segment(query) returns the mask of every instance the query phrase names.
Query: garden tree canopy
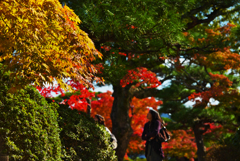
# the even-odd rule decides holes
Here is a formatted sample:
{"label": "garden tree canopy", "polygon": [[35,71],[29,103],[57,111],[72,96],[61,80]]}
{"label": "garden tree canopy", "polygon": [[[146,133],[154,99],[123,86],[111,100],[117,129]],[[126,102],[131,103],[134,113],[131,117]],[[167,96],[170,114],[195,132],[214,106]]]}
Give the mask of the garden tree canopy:
{"label": "garden tree canopy", "polygon": [[[113,95],[114,99],[111,116],[113,125],[113,132],[116,136],[118,140],[118,145],[117,154],[119,160],[123,160],[124,155],[127,148],[130,137],[132,135],[131,122],[129,116],[129,110],[131,101],[134,96],[140,98],[159,95],[161,93],[154,88],[145,88],[147,87],[157,87],[160,83],[154,80],[155,75],[152,72],[161,77],[161,82],[168,80],[173,80],[177,81],[186,88],[193,90],[197,93],[204,91],[213,91],[213,89],[205,87],[209,83],[213,88],[213,84],[217,88],[216,82],[220,83],[225,82],[226,87],[222,91],[227,92],[229,84],[221,74],[216,72],[223,68],[218,62],[228,64],[221,59],[221,53],[229,53],[226,58],[230,58],[232,54],[230,50],[223,52],[224,47],[233,46],[238,40],[237,36],[233,36],[228,40],[222,42],[223,38],[228,39],[228,33],[224,33],[219,30],[220,35],[211,34],[212,30],[205,31],[205,29],[214,29],[220,26],[220,22],[225,21],[229,21],[233,23],[238,23],[239,21],[237,14],[239,10],[239,0],[227,1],[211,0],[207,1],[203,0],[199,1],[169,1],[165,0],[157,1],[152,1],[148,0],[142,1],[137,0],[131,1],[126,0],[120,1],[114,1],[108,0],[102,1],[98,0],[92,1],[62,0],[75,11],[83,21],[81,28],[88,33],[90,37],[104,56],[103,60],[96,61],[96,66],[108,84],[112,84],[114,92]],[[195,65],[204,69],[204,75],[208,76],[207,80],[199,83],[190,73],[186,73],[182,63],[182,58],[191,67]],[[210,56],[205,58],[212,62],[207,67],[200,59],[204,60],[205,54]],[[187,100],[193,91],[189,91],[187,95],[182,96],[180,100]],[[179,71],[182,79],[173,75],[173,71]],[[233,63],[236,64],[238,60],[237,54],[234,54],[234,59]],[[230,67],[223,70],[232,68],[236,69],[238,68],[229,62]],[[188,39],[188,34],[193,38],[194,42]],[[126,81],[126,77],[130,78],[128,82],[124,82],[123,77]],[[197,53],[200,54],[199,59],[195,58]],[[217,53],[219,55],[216,60],[214,56]],[[208,37],[211,41],[202,40]],[[200,91],[198,90],[201,83]],[[198,159],[202,161],[202,157]]]}
{"label": "garden tree canopy", "polygon": [[13,94],[7,92],[11,88],[11,84],[16,80],[9,80],[10,72],[3,73],[3,66],[0,64],[0,108],[0,134],[1,132],[0,141],[0,154],[8,154],[11,161],[16,160],[40,161],[44,160],[57,161],[61,160],[61,142],[59,136],[60,130],[58,126],[57,117],[58,117],[57,110],[58,105],[55,103],[47,103],[44,97],[40,95],[35,88],[31,86],[27,86]]}
{"label": "garden tree canopy", "polygon": [[[198,149],[198,158],[202,161],[205,154],[204,146],[208,147],[223,134],[229,132],[228,130],[236,130],[237,125],[237,120],[239,116],[239,95],[237,87],[239,86],[239,78],[234,74],[238,73],[239,67],[239,54],[234,52],[236,38],[233,33],[231,33],[233,25],[227,23],[227,25],[214,30],[210,29],[211,30],[206,29],[206,32],[203,36],[195,38],[193,32],[185,33],[187,38],[191,41],[188,44],[191,50],[184,51],[185,54],[192,53],[193,57],[189,58],[184,56],[181,63],[179,59],[175,61],[178,62],[176,70],[172,73],[173,79],[170,86],[162,90],[159,96],[163,100],[164,104],[160,110],[161,112],[172,113],[171,117],[175,122],[175,128],[186,128],[191,127],[195,136]],[[184,107],[184,104],[189,100],[195,100],[196,104],[191,108]],[[209,104],[210,98],[220,101],[218,105],[214,105]],[[216,129],[221,129],[221,133],[217,132]],[[215,132],[211,135],[209,129]],[[203,142],[203,139],[209,143],[207,144]],[[223,125],[223,129],[220,125],[219,124]]]}
{"label": "garden tree canopy", "polygon": [[10,78],[15,80],[11,90],[20,89],[24,86],[31,83],[35,83],[35,85],[43,85],[44,82],[53,83],[54,79],[58,82],[63,89],[68,88],[63,79],[69,77],[86,85],[90,85],[90,80],[92,80],[96,71],[91,62],[96,56],[100,57],[101,55],[95,48],[93,43],[85,32],[78,27],[78,23],[81,22],[77,15],[70,9],[66,6],[63,7],[58,0],[39,0],[35,1],[31,0],[2,0],[0,3],[0,55],[0,61],[6,65],[6,71],[10,70],[12,72]]}

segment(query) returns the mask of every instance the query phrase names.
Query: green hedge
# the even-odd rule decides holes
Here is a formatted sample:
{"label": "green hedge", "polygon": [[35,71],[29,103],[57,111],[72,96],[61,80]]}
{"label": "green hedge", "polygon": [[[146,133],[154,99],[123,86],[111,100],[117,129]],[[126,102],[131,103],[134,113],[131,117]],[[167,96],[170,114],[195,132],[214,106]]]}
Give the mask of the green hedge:
{"label": "green hedge", "polygon": [[78,161],[80,158],[83,161],[112,161],[117,160],[115,155],[115,151],[111,148],[110,144],[110,136],[103,126],[96,124],[94,120],[90,117],[86,115],[86,113],[75,110],[70,109],[68,106],[59,104],[61,105],[58,109],[59,116],[59,125],[62,130],[60,134],[61,139],[63,147],[64,155],[63,160],[70,161]]}
{"label": "green hedge", "polygon": [[[55,103],[47,103],[44,97],[39,94],[34,87],[28,86],[24,89],[20,90],[16,93],[12,94],[7,92],[12,84],[8,81],[9,76],[8,72],[4,73],[0,71],[0,136],[3,141],[5,150],[0,153],[8,154],[11,160],[34,161],[56,161],[61,160],[61,142],[59,136],[60,130],[58,126],[57,117],[57,109],[58,105]],[[2,68],[1,63],[0,65],[0,70]]]}

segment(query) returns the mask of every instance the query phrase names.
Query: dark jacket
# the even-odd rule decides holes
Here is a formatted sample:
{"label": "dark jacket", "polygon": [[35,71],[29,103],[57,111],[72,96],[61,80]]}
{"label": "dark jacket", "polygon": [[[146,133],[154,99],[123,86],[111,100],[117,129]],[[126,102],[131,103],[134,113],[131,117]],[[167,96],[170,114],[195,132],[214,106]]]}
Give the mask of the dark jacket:
{"label": "dark jacket", "polygon": [[147,150],[148,148],[148,146],[150,143],[153,149],[158,154],[163,158],[164,158],[164,154],[163,152],[161,143],[155,139],[154,139],[150,141],[148,140],[152,137],[156,137],[159,132],[161,128],[161,123],[159,120],[155,121],[154,121],[150,127],[150,122],[147,122],[144,126],[144,130],[142,134],[142,140],[146,140],[147,141],[146,143],[145,156],[147,157],[148,150]]}

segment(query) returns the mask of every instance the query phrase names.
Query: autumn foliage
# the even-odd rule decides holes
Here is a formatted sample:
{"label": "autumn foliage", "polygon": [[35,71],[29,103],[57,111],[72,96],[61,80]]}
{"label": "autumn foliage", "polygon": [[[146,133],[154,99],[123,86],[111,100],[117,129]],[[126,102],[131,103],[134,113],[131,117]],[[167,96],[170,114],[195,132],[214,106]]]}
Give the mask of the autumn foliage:
{"label": "autumn foliage", "polygon": [[[94,93],[89,91],[85,86],[77,82],[70,80],[65,83],[70,86],[72,86],[70,87],[76,91],[74,92],[78,92],[81,94],[75,94],[71,95],[68,99],[64,99],[60,102],[58,103],[62,104],[66,104],[69,105],[70,108],[75,109],[82,111],[85,111],[87,107],[88,104],[86,99],[90,99],[96,95]],[[36,87],[42,96],[51,98],[54,92],[56,95],[61,94],[61,98],[65,96],[64,92],[66,92],[62,89],[61,89],[59,85],[55,86],[51,86],[44,88],[42,88],[38,86]]]}
{"label": "autumn foliage", "polygon": [[106,126],[110,129],[112,129],[112,122],[110,116],[112,108],[114,98],[112,96],[112,92],[108,91],[107,92],[98,94],[96,96],[97,100],[95,100],[91,102],[92,112],[91,114],[93,118],[96,115],[94,114],[99,114],[103,116],[104,116],[105,120],[105,122]]}
{"label": "autumn foliage", "polygon": [[[232,28],[237,27],[234,25],[229,23],[222,27],[215,29],[205,29],[206,34],[206,38],[199,38],[196,40],[187,33],[185,31],[184,35],[190,40],[192,45],[195,45],[199,47],[212,45],[212,48],[210,48],[209,54],[202,52],[194,53],[193,59],[196,64],[200,64],[205,67],[205,69],[210,78],[211,85],[208,90],[201,92],[197,93],[193,93],[189,96],[189,100],[194,100],[197,98],[201,98],[201,102],[208,102],[211,97],[217,99],[225,95],[230,92],[231,93],[235,91],[231,87],[233,83],[224,72],[228,70],[237,70],[240,68],[239,63],[240,65],[240,58],[239,54],[231,51],[231,46],[218,45],[223,43],[231,43],[227,41],[229,41],[231,36],[231,32]],[[213,43],[214,41],[217,45],[214,45]],[[209,69],[212,72],[208,72]]]}
{"label": "autumn foliage", "polygon": [[44,82],[53,83],[54,79],[58,82],[61,88],[65,89],[69,87],[64,81],[64,79],[69,77],[74,80],[86,85],[90,85],[89,80],[93,80],[93,74],[97,71],[91,63],[91,61],[95,59],[95,56],[102,56],[95,48],[93,43],[85,32],[80,29],[78,25],[81,21],[80,20],[71,9],[66,6],[63,7],[58,0],[39,0],[35,1],[31,0],[4,0],[0,2],[0,53],[0,62],[3,62],[7,66],[6,70],[12,71],[11,78],[16,78],[12,91],[16,88],[20,88],[25,85],[32,83],[43,86]]}
{"label": "autumn foliage", "polygon": [[131,70],[129,70],[127,74],[120,80],[120,85],[123,87],[127,86],[126,85],[134,83],[134,81],[136,81],[136,85],[135,83],[134,87],[138,87],[142,85],[143,86],[147,88],[155,88],[162,84],[161,83],[156,77],[156,74],[150,71],[146,68],[142,67],[138,67],[138,68]]}
{"label": "autumn foliage", "polygon": [[196,156],[197,147],[195,142],[195,138],[193,132],[190,130],[175,130],[171,131],[171,139],[169,142],[165,143],[162,144],[162,148],[163,146],[164,153],[169,154],[172,156],[176,156],[180,158],[183,157],[185,157],[193,161]]}

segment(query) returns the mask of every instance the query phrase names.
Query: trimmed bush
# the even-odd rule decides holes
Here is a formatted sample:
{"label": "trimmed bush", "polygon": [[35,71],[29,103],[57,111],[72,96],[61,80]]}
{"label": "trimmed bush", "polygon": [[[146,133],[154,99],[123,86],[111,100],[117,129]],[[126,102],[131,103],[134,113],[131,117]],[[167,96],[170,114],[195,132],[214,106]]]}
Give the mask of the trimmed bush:
{"label": "trimmed bush", "polygon": [[[9,82],[9,72],[4,73],[0,70],[0,133],[1,140],[4,140],[0,144],[3,145],[5,150],[0,153],[9,154],[10,160],[33,161],[56,161],[61,160],[61,142],[59,136],[60,130],[58,126],[57,117],[57,109],[58,105],[55,103],[48,104],[44,97],[39,94],[34,87],[28,86],[25,88],[14,93],[7,93],[11,86],[11,82]],[[3,69],[1,64],[0,64],[0,69]]]}
{"label": "trimmed bush", "polygon": [[59,119],[59,125],[62,129],[60,136],[63,146],[64,156],[63,160],[70,161],[78,161],[80,158],[83,161],[112,161],[117,160],[115,155],[115,151],[111,148],[110,143],[110,136],[103,126],[96,124],[94,120],[90,117],[86,115],[86,113],[75,110],[70,109],[68,106],[60,104],[58,110],[60,118]]}

